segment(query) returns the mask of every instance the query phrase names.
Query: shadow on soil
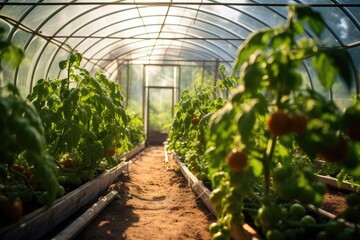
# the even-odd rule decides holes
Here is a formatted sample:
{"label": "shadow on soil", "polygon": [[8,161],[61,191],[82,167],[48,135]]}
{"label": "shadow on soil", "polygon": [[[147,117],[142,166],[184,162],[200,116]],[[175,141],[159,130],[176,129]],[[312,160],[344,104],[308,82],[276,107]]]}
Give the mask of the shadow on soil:
{"label": "shadow on soil", "polygon": [[93,240],[108,239],[106,240],[115,239],[123,239],[127,238],[123,234],[127,229],[135,223],[139,221],[139,216],[134,213],[132,207],[127,205],[128,199],[129,199],[128,195],[129,190],[126,184],[129,180],[129,176],[127,174],[123,174],[116,180],[116,184],[111,185],[110,187],[119,192],[119,198],[115,200],[111,203],[97,216],[95,220],[86,227],[76,238],[78,240]]}

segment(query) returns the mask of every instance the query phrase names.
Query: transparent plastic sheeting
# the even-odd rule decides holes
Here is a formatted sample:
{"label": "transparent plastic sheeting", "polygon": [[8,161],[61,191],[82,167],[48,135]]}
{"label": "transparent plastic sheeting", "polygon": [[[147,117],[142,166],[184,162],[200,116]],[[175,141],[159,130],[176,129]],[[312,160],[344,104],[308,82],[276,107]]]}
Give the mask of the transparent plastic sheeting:
{"label": "transparent plastic sheeting", "polygon": [[[102,69],[112,78],[117,79],[120,64],[178,64],[185,65],[210,63],[223,64],[229,69],[234,61],[237,49],[250,33],[264,28],[277,26],[285,23],[289,4],[308,4],[322,15],[326,22],[326,29],[321,40],[330,46],[345,46],[353,59],[354,68],[360,69],[360,0],[317,0],[289,1],[285,0],[239,1],[222,0],[218,1],[203,0],[191,1],[187,0],[159,1],[132,0],[112,1],[79,0],[81,1],[49,0],[38,1],[32,0],[1,0],[0,5],[0,24],[5,29],[9,39],[23,48],[26,54],[26,59],[17,70],[3,70],[3,81],[13,81],[18,85],[23,93],[29,92],[36,81],[41,78],[57,77],[62,76],[57,63],[66,58],[70,49],[74,49],[83,54],[85,67],[91,71]],[[308,74],[313,87],[319,87],[309,69]],[[348,97],[349,93],[338,92],[331,95],[339,98]],[[353,92],[359,92],[355,83]]]}

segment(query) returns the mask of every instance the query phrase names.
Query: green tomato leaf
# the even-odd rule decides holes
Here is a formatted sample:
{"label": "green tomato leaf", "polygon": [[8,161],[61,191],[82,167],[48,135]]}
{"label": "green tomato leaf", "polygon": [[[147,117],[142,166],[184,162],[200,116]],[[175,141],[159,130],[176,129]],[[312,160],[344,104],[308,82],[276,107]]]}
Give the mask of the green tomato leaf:
{"label": "green tomato leaf", "polygon": [[260,177],[262,173],[263,169],[263,166],[262,162],[256,159],[250,159],[252,160],[248,161],[248,164],[251,169],[254,176],[256,177]]}
{"label": "green tomato leaf", "polygon": [[349,90],[351,89],[353,81],[353,71],[351,67],[352,65],[350,64],[352,61],[347,50],[345,49],[337,49],[331,48],[333,49],[326,49],[322,50],[328,57],[332,62],[333,63],[332,67],[335,68],[340,75],[342,80]]}
{"label": "green tomato leaf", "polygon": [[290,51],[293,43],[293,34],[289,31],[280,31],[280,32],[275,34],[273,38],[271,40],[271,46],[275,49],[280,49]]}
{"label": "green tomato leaf", "polygon": [[59,62],[59,68],[62,70],[66,69],[68,65],[68,61],[67,60],[63,60]]}
{"label": "green tomato leaf", "polygon": [[101,160],[101,159],[103,156],[105,150],[101,144],[97,142],[93,143],[88,145],[87,144],[85,150],[86,148],[85,154],[90,162],[90,168],[93,169],[97,166],[96,165],[97,161]]}
{"label": "green tomato leaf", "polygon": [[329,90],[335,81],[337,73],[337,69],[334,67],[334,63],[333,60],[328,57],[328,55],[323,52],[319,52],[321,53],[313,57],[313,61],[312,62],[314,67],[316,71],[320,82],[325,89]]}
{"label": "green tomato leaf", "polygon": [[243,63],[249,59],[251,55],[257,51],[261,51],[264,50],[268,47],[268,42],[273,33],[272,29],[269,30],[261,31],[253,33],[241,46],[238,50],[237,57],[233,64],[232,75],[236,75],[234,74],[239,70]]}
{"label": "green tomato leaf", "polygon": [[246,90],[249,91],[253,92],[251,93],[256,93],[257,91],[261,86],[261,84],[263,80],[263,75],[262,71],[257,64],[247,64],[242,74],[243,74],[242,77],[244,81]]}
{"label": "green tomato leaf", "polygon": [[321,16],[321,14],[313,10],[309,7],[298,7],[297,6],[296,11],[299,21],[303,22],[308,24],[314,33],[315,33],[319,38],[325,26],[325,23]]}
{"label": "green tomato leaf", "polygon": [[249,112],[246,112],[242,114],[238,121],[238,127],[243,143],[248,144],[251,136],[251,132],[254,126],[256,118],[255,119],[255,114],[254,112],[250,110]]}
{"label": "green tomato leaf", "polygon": [[12,44],[9,44],[5,49],[1,49],[1,53],[0,58],[9,63],[12,62],[13,67],[18,67],[23,59],[25,55],[22,49]]}
{"label": "green tomato leaf", "polygon": [[78,143],[79,143],[82,133],[82,129],[81,128],[78,124],[71,122],[70,122],[67,127],[67,130],[65,136],[66,141],[67,145],[67,150],[68,152],[72,152],[74,147],[75,148],[76,148]]}

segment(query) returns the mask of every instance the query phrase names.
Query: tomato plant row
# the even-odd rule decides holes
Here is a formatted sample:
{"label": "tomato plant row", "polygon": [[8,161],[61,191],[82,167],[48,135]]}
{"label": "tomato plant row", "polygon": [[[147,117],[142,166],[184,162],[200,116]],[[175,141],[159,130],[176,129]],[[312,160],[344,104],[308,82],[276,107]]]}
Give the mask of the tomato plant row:
{"label": "tomato plant row", "polygon": [[194,90],[183,90],[180,101],[176,105],[174,109],[176,113],[168,134],[169,140],[168,150],[173,149],[177,155],[177,157],[186,163],[188,168],[196,175],[198,179],[207,180],[208,167],[206,162],[203,158],[206,146],[205,135],[205,131],[211,114],[223,106],[225,100],[215,95],[215,88],[210,86],[203,86],[199,84],[195,84]]}
{"label": "tomato plant row", "polygon": [[[214,239],[230,239],[231,229],[250,219],[259,230],[259,234],[267,239],[356,239],[360,238],[359,223],[360,197],[354,193],[348,196],[348,209],[331,221],[319,220],[305,210],[305,206],[310,204],[320,208],[327,188],[317,179],[312,167],[298,168],[294,162],[298,154],[305,156],[312,161],[319,157],[337,164],[355,179],[360,177],[360,145],[358,135],[360,108],[360,102],[356,101],[344,110],[340,110],[336,104],[322,95],[317,89],[308,88],[305,83],[302,68],[304,62],[312,66],[322,87],[329,90],[338,78],[350,89],[353,76],[349,57],[345,49],[328,47],[319,44],[319,39],[325,25],[320,14],[307,7],[300,7],[291,6],[286,25],[260,31],[253,34],[243,43],[238,52],[230,75],[222,68],[223,79],[216,87],[224,87],[231,92],[226,102],[214,96],[215,90],[202,97],[206,102],[201,101],[195,93],[191,95],[188,91],[182,95],[169,136],[171,147],[191,166],[201,161],[207,175],[212,182],[211,200],[217,212],[218,220],[209,227]],[[199,129],[192,127],[190,119],[196,116],[192,103],[198,103],[197,109],[207,109],[213,99],[215,107],[199,120],[208,123]],[[200,142],[202,151],[196,151],[196,158],[190,153],[199,147]],[[317,37],[309,38],[305,33],[310,31]],[[203,136],[202,141],[197,141],[195,136]]]}
{"label": "tomato plant row", "polygon": [[[17,221],[21,216],[23,211],[22,202],[34,202],[50,206],[55,199],[85,182],[90,180],[103,171],[119,164],[120,160],[116,157],[131,149],[144,140],[143,128],[141,119],[136,115],[127,111],[122,104],[123,99],[120,86],[111,81],[100,71],[92,75],[85,69],[80,67],[82,55],[72,51],[67,59],[59,63],[60,68],[67,71],[67,77],[60,79],[39,80],[25,100],[21,97],[16,87],[10,84],[3,88],[0,100],[0,118],[1,130],[0,149],[0,211],[10,221]],[[11,48],[19,49],[10,44]]]}

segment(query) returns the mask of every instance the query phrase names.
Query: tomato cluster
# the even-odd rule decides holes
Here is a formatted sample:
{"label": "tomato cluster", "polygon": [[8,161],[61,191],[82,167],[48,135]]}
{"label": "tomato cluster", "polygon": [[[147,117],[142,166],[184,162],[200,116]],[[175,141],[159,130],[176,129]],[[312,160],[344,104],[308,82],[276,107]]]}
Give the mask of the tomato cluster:
{"label": "tomato cluster", "polygon": [[294,133],[300,135],[304,134],[306,130],[308,121],[306,116],[304,115],[297,114],[293,115],[290,115],[290,116],[283,111],[282,110],[278,110],[274,112],[273,112],[267,121],[267,127],[268,129],[273,135],[278,136],[287,135],[285,134]]}

